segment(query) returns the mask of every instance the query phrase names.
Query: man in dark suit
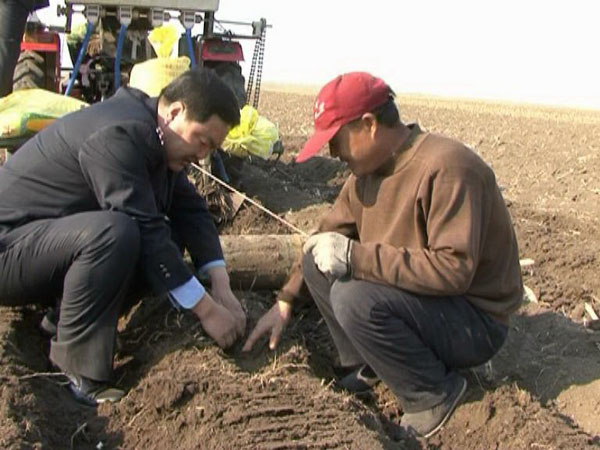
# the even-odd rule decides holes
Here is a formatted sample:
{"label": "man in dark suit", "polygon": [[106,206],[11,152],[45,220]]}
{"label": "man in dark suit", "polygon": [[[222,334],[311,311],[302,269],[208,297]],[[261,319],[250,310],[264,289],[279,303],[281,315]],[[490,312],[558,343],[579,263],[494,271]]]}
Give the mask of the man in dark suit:
{"label": "man in dark suit", "polygon": [[48,0],[0,0],[0,97],[4,97],[12,92],[13,78],[14,71],[20,54],[20,44],[24,33],[28,15],[35,10],[40,9],[49,5]]}
{"label": "man in dark suit", "polygon": [[[192,310],[200,320],[205,331],[224,349],[244,333],[246,317],[231,289],[216,228],[203,200],[186,177],[185,166],[206,157],[220,146],[231,127],[239,123],[239,107],[233,93],[212,71],[198,69],[186,72],[163,89],[158,98],[150,98],[136,89],[122,88],[110,99],[63,117],[28,141],[0,170],[0,305],[21,305],[55,297],[60,299],[57,331],[51,342],[50,358],[71,380],[70,387],[77,399],[90,405],[121,399],[123,391],[110,386],[117,321],[125,299],[135,295],[142,297],[146,288],[156,294],[168,293],[177,306]],[[207,292],[183,260],[182,249],[187,249],[197,270],[207,273],[211,279],[211,294]]]}

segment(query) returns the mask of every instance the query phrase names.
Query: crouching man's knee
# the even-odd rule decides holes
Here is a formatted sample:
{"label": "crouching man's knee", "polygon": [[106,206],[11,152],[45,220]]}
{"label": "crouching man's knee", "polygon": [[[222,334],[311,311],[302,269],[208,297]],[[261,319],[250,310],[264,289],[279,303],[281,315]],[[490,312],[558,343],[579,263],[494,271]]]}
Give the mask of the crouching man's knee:
{"label": "crouching man's knee", "polygon": [[320,272],[314,260],[313,254],[309,252],[303,256],[302,263],[303,275],[306,282],[309,285],[320,279],[325,276]]}
{"label": "crouching man's knee", "polygon": [[335,316],[342,328],[350,335],[359,327],[365,328],[371,320],[371,314],[372,304],[371,300],[372,294],[369,288],[369,283],[344,277],[334,282],[332,286],[330,296],[332,308]]}
{"label": "crouching man's knee", "polygon": [[111,244],[119,248],[123,252],[128,254],[136,259],[139,253],[141,237],[139,227],[136,221],[126,214],[117,212],[107,212],[105,216],[106,220],[105,224],[106,226],[105,236]]}

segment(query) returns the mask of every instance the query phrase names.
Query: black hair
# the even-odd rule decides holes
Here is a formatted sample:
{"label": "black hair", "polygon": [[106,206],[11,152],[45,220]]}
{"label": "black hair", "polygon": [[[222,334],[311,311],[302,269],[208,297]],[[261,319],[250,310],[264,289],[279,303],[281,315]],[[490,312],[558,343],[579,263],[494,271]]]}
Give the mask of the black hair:
{"label": "black hair", "polygon": [[[388,128],[393,127],[399,123],[400,119],[400,115],[396,104],[394,98],[393,93],[392,93],[387,101],[370,112],[374,115],[378,123]],[[359,118],[348,123],[351,127],[355,127],[359,124],[361,119]]]}
{"label": "black hair", "polygon": [[393,97],[390,97],[387,102],[372,111],[373,115],[375,115],[377,122],[389,128],[397,125],[400,120],[400,115],[397,106]]}
{"label": "black hair", "polygon": [[239,125],[240,119],[240,107],[235,95],[225,82],[220,79],[213,70],[202,68],[196,68],[185,72],[163,88],[159,96],[159,100],[168,104],[178,101],[183,102],[186,108],[188,120],[204,123],[213,115],[217,115],[223,121],[231,126]]}

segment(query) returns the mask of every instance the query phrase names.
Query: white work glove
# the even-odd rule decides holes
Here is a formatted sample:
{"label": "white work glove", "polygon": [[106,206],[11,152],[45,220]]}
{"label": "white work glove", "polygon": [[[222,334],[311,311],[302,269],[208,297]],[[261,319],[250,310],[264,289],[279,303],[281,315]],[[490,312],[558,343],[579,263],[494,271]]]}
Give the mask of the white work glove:
{"label": "white work glove", "polygon": [[335,278],[339,278],[350,272],[350,259],[353,241],[344,235],[334,232],[323,232],[312,236],[307,240],[303,247],[304,254],[311,252],[318,269],[325,274],[329,274]]}

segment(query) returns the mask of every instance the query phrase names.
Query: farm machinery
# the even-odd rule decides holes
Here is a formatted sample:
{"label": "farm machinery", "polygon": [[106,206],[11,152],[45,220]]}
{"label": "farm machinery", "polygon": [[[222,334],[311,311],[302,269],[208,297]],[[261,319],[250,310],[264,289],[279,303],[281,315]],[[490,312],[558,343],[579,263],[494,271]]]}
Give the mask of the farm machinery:
{"label": "farm machinery", "polygon": [[[166,23],[178,22],[184,31],[179,42],[179,55],[189,56],[193,67],[199,65],[214,69],[234,91],[241,105],[248,103],[257,108],[260,94],[266,31],[268,26],[264,18],[248,23],[217,20],[215,16],[219,6],[219,0],[101,0],[67,0],[65,6],[58,6],[57,13],[59,17],[66,16],[65,28],[46,28],[38,22],[29,22],[21,47],[22,51],[15,72],[13,89],[40,87],[78,97],[89,103],[100,101],[110,96],[119,86],[127,84],[129,72],[133,65],[153,57],[153,51],[147,37],[149,31]],[[73,68],[67,84],[61,83],[60,30],[66,33],[69,52],[73,63]],[[255,40],[254,51],[249,73],[247,86],[239,64],[244,58],[241,39]],[[74,27],[73,16],[79,12],[86,18],[84,26]],[[250,27],[250,33],[237,33],[227,30],[225,26]],[[193,32],[200,29],[200,33]]]}

